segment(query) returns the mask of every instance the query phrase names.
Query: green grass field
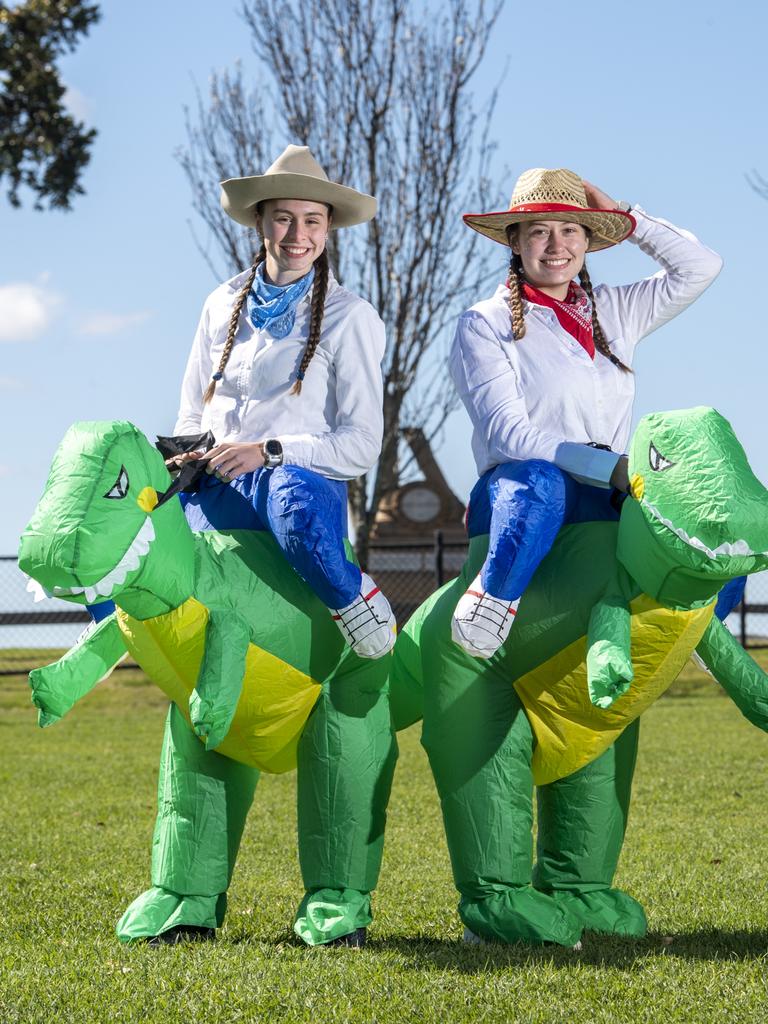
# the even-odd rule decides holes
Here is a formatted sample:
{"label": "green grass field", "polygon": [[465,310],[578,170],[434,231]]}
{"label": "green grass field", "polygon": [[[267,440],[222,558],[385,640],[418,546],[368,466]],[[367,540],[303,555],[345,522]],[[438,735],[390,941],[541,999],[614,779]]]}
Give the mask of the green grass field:
{"label": "green grass field", "polygon": [[0,1023],[83,1022],[381,1022],[513,1021],[558,1024],[593,1022],[764,1022],[768,1017],[768,894],[766,888],[768,738],[749,725],[712,683],[689,666],[681,682],[644,716],[632,817],[617,883],[645,903],[652,930],[647,940],[636,942],[586,935],[581,954],[567,950],[464,946],[434,788],[416,727],[402,735],[383,868],[368,945],[364,951],[303,949],[291,937],[292,914],[303,891],[296,862],[294,776],[265,777],[259,786],[232,887],[229,917],[216,943],[156,950],[119,945],[113,926],[127,903],[147,886],[158,757],[165,710],[164,696],[137,671],[116,673],[56,727],[38,731],[23,677],[0,678],[0,910]]}

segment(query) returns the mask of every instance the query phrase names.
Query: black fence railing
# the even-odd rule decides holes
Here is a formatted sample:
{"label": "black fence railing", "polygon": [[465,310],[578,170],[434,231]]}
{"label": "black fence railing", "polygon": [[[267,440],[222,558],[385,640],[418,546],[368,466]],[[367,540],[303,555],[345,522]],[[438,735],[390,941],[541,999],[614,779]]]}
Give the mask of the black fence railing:
{"label": "black fence railing", "polygon": [[[26,589],[27,580],[18,568],[15,556],[0,556],[0,675],[24,673],[55,658],[60,651],[71,646],[89,619],[88,613],[62,601],[48,600],[35,604]],[[466,541],[447,538],[438,530],[430,543],[420,540],[370,544],[367,568],[390,599],[399,623],[405,623],[416,608],[439,587],[460,573],[467,551]],[[768,572],[748,579],[744,602],[731,615],[728,625],[744,646],[750,648],[768,647]]]}

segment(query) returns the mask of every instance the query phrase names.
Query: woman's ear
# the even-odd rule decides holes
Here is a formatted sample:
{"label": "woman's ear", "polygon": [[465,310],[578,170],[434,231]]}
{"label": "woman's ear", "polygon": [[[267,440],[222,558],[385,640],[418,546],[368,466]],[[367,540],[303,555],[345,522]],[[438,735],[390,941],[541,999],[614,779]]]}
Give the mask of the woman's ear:
{"label": "woman's ear", "polygon": [[520,252],[519,245],[519,229],[518,225],[512,225],[507,230],[507,234],[508,244],[513,253],[514,254],[519,256]]}

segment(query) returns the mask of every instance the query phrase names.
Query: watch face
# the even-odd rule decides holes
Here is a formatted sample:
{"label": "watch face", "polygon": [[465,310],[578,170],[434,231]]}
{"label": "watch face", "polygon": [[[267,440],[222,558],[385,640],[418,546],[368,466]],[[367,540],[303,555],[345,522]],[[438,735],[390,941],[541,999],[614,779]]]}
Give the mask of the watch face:
{"label": "watch face", "polygon": [[434,519],[439,515],[441,508],[441,501],[438,494],[426,486],[412,488],[405,492],[400,500],[400,510],[404,516],[412,522],[425,523]]}
{"label": "watch face", "polygon": [[268,455],[273,456],[278,456],[282,454],[282,446],[279,441],[273,439],[265,441],[265,450]]}

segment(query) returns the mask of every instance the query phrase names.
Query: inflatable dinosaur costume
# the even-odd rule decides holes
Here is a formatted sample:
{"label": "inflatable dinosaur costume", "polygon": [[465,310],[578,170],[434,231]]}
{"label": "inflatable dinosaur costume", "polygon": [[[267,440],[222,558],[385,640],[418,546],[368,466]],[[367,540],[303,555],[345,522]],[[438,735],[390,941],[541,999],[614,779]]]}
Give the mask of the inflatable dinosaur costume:
{"label": "inflatable dinosaur costume", "polygon": [[191,533],[177,497],[162,503],[162,493],[172,483],[162,458],[137,429],[127,422],[75,424],[67,433],[55,457],[44,494],[22,538],[18,564],[50,594],[81,605],[111,598],[118,610],[90,629],[58,663],[31,672],[30,679],[41,726],[53,724],[129,652],[171,699],[161,761],[158,816],[153,843],[152,887],[129,907],[117,927],[121,940],[159,935],[179,926],[206,929],[220,926],[226,909],[226,894],[259,771],[284,772],[298,766],[299,852],[306,893],[296,917],[295,930],[311,946],[352,935],[370,922],[370,897],[380,867],[386,807],[397,752],[387,702],[388,659],[360,660],[345,643],[326,609],[289,567],[271,536],[263,532]]}
{"label": "inflatable dinosaur costume", "polygon": [[[488,536],[473,537],[462,576],[435,594],[415,613],[396,644],[391,700],[398,728],[424,714],[423,738],[439,791],[456,885],[461,895],[459,912],[470,933],[492,940],[576,943],[583,929],[634,936],[645,934],[647,920],[638,902],[611,886],[625,830],[638,738],[638,716],[670,685],[694,650],[752,723],[768,730],[768,678],[713,614],[717,592],[729,579],[768,568],[768,492],[755,477],[728,423],[711,408],[645,416],[634,435],[630,457],[632,496],[625,500],[619,521],[579,521],[563,529],[525,594],[506,646],[487,662],[470,657],[451,640],[450,619],[458,599],[478,572],[487,551]],[[532,785],[538,787],[537,863],[532,873]]]}

